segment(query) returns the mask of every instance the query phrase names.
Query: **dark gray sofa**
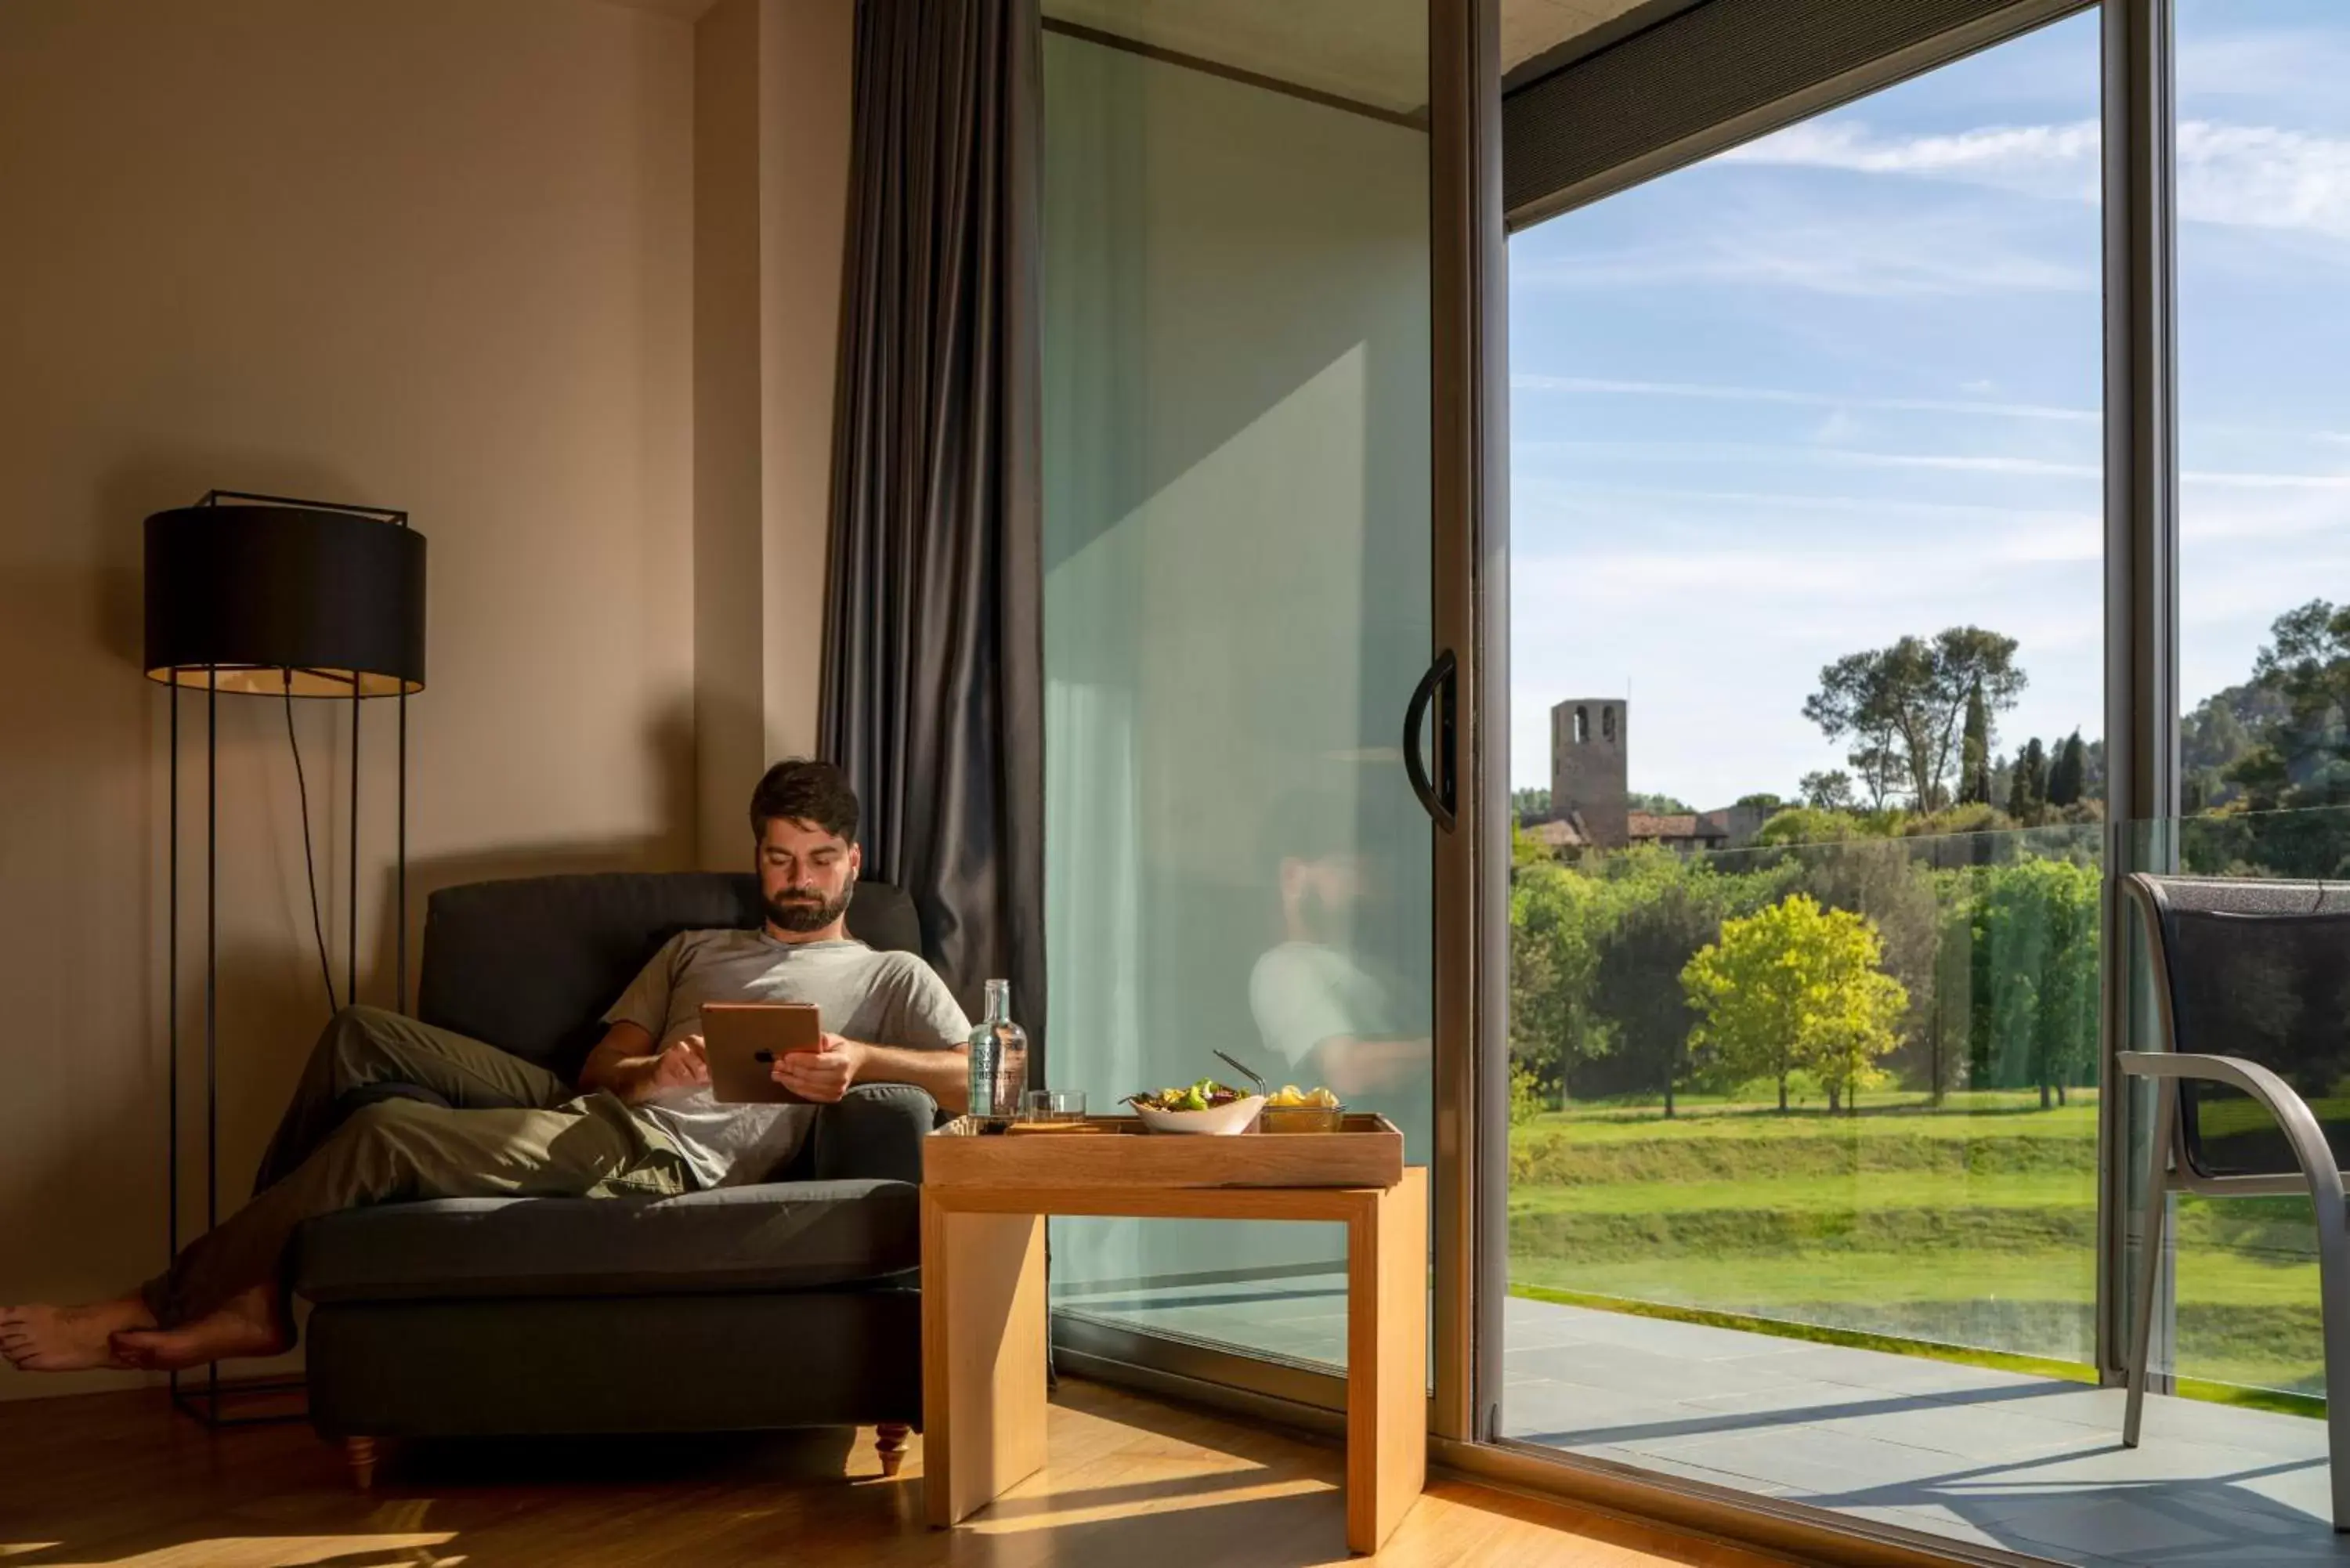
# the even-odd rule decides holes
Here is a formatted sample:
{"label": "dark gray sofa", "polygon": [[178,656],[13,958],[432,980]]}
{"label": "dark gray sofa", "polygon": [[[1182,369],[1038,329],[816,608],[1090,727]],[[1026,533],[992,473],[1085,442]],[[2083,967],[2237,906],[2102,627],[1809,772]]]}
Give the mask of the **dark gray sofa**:
{"label": "dark gray sofa", "polygon": [[[324,1436],[345,1440],[362,1485],[372,1471],[376,1438],[879,1426],[887,1472],[920,1409],[918,1187],[922,1147],[937,1107],[921,1089],[862,1085],[823,1112],[793,1168],[774,1183],[654,1199],[454,1199],[378,1206],[311,1220],[296,1238],[293,1287],[309,1303],[307,1368],[311,1420]],[[662,941],[679,929],[757,925],[762,913],[753,877],[692,873],[555,877],[472,884],[434,892],[428,905],[417,1015],[573,1075],[602,1029],[597,1019]],[[901,890],[862,883],[848,916],[851,933],[879,948],[920,950],[918,921]]]}

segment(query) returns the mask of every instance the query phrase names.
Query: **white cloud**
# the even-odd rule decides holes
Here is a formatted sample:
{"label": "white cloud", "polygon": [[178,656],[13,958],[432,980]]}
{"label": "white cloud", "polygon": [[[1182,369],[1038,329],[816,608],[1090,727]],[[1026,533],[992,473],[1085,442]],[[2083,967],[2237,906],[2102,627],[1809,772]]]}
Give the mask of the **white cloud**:
{"label": "white cloud", "polygon": [[[1544,523],[1603,524],[1614,521],[1628,501],[1643,508],[1641,515],[1683,517],[1697,528],[1711,527],[1726,508],[1752,511],[1775,524],[1782,519],[1808,524],[1829,515],[1857,518],[1880,526],[1900,522],[1922,526],[1992,524],[2031,530],[2083,530],[2092,542],[2101,536],[2101,513],[1925,499],[1904,495],[1856,495],[1564,483],[1522,475],[1513,475],[1513,512],[1532,514],[1537,505],[1558,512]],[[1573,548],[1572,544],[1536,534],[1531,525],[1515,529],[1512,546],[1516,556],[1534,556]]]}
{"label": "white cloud", "polygon": [[1839,406],[1829,410],[1811,434],[1811,441],[1823,445],[1839,445],[1851,442],[1862,434],[1862,427],[1848,407]]}
{"label": "white cloud", "polygon": [[1724,161],[1839,169],[1867,172],[1914,174],[2037,190],[2038,193],[2094,199],[2097,190],[2099,128],[2094,120],[2072,124],[1982,128],[1956,133],[1878,137],[1858,119],[1828,119],[1800,123],[1722,154]]}
{"label": "white cloud", "polygon": [[[2064,462],[2007,454],[1889,452],[1785,444],[1668,441],[1595,441],[1535,439],[1513,442],[1513,451],[1537,453],[1548,452],[1587,453],[1595,457],[1654,458],[1679,463],[1686,462],[1790,463],[2077,479],[2102,479],[2104,470],[2098,463]],[[2234,476],[2241,478],[2265,478],[2285,483],[2311,476]]]}
{"label": "white cloud", "polygon": [[2350,475],[2280,472],[2196,471],[2189,470],[2180,472],[2181,483],[2226,488],[2318,490],[2330,491],[2350,490]]}
{"label": "white cloud", "polygon": [[2095,293],[2100,283],[2093,258],[2079,264],[2037,253],[2003,232],[1996,215],[1971,210],[1912,213],[1890,223],[1884,214],[1841,211],[1832,214],[1797,215],[1776,201],[1718,202],[1702,229],[1669,240],[1594,248],[1537,261],[1512,260],[1513,290],[1533,287],[1594,289],[1729,283],[1799,290],[1847,297],[1933,297],[2034,291]]}
{"label": "white cloud", "polygon": [[[2095,202],[2100,196],[2099,129],[2095,121],[1989,128],[1944,134],[1880,135],[1857,118],[1803,122],[1722,154],[1723,161],[1829,169],[1965,182],[2043,197]],[[2179,213],[2188,220],[2235,226],[2303,231],[2350,239],[2350,140],[2277,127],[2187,119],[2178,125],[2175,151]]]}
{"label": "white cloud", "polygon": [[2307,103],[2314,109],[2338,109],[2338,83],[2350,70],[2350,36],[2335,26],[2282,27],[2272,17],[2245,17],[2254,30],[2230,36],[2214,34],[2210,29],[2243,7],[2221,0],[2200,17],[2181,18],[2182,45],[2178,56],[2178,89],[2182,105],[2216,96],[2264,105]]}
{"label": "white cloud", "polygon": [[2350,140],[2314,136],[2272,127],[2224,125],[2189,119],[2178,126],[2177,156],[2180,213],[2189,219],[2245,226],[2307,230],[2337,238],[2350,238]]}
{"label": "white cloud", "polygon": [[[1524,373],[1511,376],[1512,390],[1637,395],[1785,404],[1835,409],[1861,408],[1890,410],[1942,412],[2049,421],[2102,422],[2100,410],[2054,405],[1881,396],[1847,396],[1774,388],[1622,379]],[[1971,383],[1966,389],[1990,389],[1990,382]]]}
{"label": "white cloud", "polygon": [[[2103,465],[2093,462],[2070,462],[2004,453],[1898,452],[1805,445],[1681,441],[1587,441],[1534,439],[1513,441],[1513,452],[1580,453],[1607,458],[1653,459],[1673,462],[1737,462],[1807,464],[2072,479],[2103,479]],[[2179,476],[2184,484],[2221,489],[2350,492],[2350,473],[2247,471],[2184,470]]]}

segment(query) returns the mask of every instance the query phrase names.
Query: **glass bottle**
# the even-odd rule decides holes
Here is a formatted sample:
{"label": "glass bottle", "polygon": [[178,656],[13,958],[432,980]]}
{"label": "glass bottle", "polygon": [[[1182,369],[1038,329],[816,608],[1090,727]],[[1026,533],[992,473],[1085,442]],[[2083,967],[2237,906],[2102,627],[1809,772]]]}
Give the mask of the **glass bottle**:
{"label": "glass bottle", "polygon": [[1026,1079],[1027,1036],[1010,1016],[1010,981],[993,978],[985,982],[985,1018],[969,1036],[969,1113],[976,1118],[1006,1119],[1018,1114]]}

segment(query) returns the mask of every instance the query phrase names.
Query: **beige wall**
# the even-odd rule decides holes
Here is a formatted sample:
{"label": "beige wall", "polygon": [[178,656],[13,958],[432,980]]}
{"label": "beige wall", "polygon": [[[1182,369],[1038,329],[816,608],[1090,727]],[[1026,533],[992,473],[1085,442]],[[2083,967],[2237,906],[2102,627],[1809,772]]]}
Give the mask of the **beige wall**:
{"label": "beige wall", "polygon": [[[412,701],[411,889],[510,871],[690,865],[696,845],[694,401],[695,26],[678,17],[579,0],[9,0],[0,7],[0,1300],[76,1298],[122,1287],[160,1263],[163,1241],[163,695],[139,675],[140,518],[215,485],[407,507],[431,541],[430,691]],[[221,720],[223,1199],[235,1199],[326,1006],[313,953],[283,709],[262,699],[224,699]],[[362,781],[361,998],[389,998],[390,708],[375,709]],[[348,774],[342,712],[298,712],[320,849],[340,842]],[[320,866],[338,986],[345,887],[338,847]],[[0,1396],[68,1392],[110,1380],[0,1376]],[[812,704],[813,673],[761,701]]]}
{"label": "beige wall", "polygon": [[696,366],[696,615],[701,864],[720,868],[742,864],[747,840],[745,782],[768,760],[816,750],[816,682],[822,641],[834,378],[847,194],[855,0],[719,0],[697,26],[695,319]]}

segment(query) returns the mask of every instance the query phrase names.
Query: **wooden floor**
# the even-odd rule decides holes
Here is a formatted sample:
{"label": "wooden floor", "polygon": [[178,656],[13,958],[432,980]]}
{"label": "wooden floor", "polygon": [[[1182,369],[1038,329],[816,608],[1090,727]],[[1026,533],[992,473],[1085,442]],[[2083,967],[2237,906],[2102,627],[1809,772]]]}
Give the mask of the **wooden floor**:
{"label": "wooden floor", "polygon": [[[1290,1568],[1345,1561],[1339,1450],[1068,1379],[1053,1398],[1049,1469],[951,1532],[923,1524],[919,1436],[898,1479],[880,1480],[869,1430],[764,1438],[421,1445],[393,1451],[373,1494],[349,1490],[339,1456],[298,1423],[208,1434],[146,1393],[0,1402],[0,1568],[91,1563],[248,1568],[324,1563],[342,1568],[537,1568],[544,1565],[944,1564],[959,1568]],[[1602,1517],[1440,1480],[1374,1562],[1410,1568],[1473,1563],[1748,1565],[1772,1560]]]}

